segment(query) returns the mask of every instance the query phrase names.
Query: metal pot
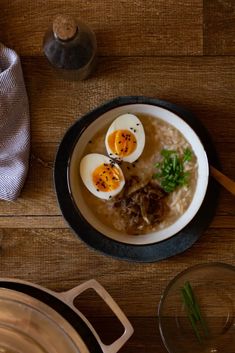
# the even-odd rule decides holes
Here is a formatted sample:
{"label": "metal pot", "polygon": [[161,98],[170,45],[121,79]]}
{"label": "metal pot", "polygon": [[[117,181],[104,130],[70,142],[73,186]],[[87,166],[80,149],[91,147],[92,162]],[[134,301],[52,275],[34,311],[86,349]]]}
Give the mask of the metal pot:
{"label": "metal pot", "polygon": [[[98,282],[93,279],[86,282],[66,292],[57,293],[38,285],[23,281],[10,279],[0,279],[0,353],[49,353],[117,353],[133,333],[133,329],[130,323],[124,314],[108,293]],[[124,328],[124,333],[114,342],[110,345],[105,345],[101,340],[97,333],[85,316],[73,305],[74,299],[87,289],[93,289],[105,302],[115,314],[122,324]]]}

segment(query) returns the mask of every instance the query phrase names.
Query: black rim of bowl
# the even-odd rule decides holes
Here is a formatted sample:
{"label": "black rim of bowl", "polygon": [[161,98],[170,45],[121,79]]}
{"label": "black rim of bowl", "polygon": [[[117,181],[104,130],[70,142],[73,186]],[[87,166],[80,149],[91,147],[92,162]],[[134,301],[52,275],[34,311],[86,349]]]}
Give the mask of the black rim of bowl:
{"label": "black rim of bowl", "polygon": [[219,163],[215,149],[209,134],[201,122],[189,111],[172,103],[158,99],[140,96],[127,96],[114,99],[102,105],[83,116],[72,125],[65,134],[59,146],[55,160],[54,171],[54,183],[58,202],[62,213],[65,219],[76,234],[82,240],[90,247],[110,256],[125,260],[141,262],[151,262],[160,260],[180,253],[192,246],[208,226],[214,215],[217,203],[218,195],[218,185],[213,179],[209,178],[208,188],[203,202],[199,210],[196,215],[185,228],[173,236],[167,239],[157,243],[142,245],[138,245],[122,243],[112,239],[104,235],[92,227],[84,218],[75,205],[70,193],[67,175],[69,162],[73,151],[79,138],[89,125],[104,113],[116,107],[132,104],[147,104],[163,108],[174,113],[184,120],[195,132],[199,137],[204,147],[207,154],[209,163],[218,167]]}

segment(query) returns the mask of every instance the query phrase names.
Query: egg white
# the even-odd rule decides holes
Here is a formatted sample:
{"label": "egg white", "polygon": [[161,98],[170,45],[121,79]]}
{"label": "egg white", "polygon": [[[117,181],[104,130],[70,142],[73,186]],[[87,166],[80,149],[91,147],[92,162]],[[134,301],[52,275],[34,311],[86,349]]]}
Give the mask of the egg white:
{"label": "egg white", "polygon": [[[138,117],[133,114],[131,114],[127,113],[122,115],[115,119],[111,125],[110,126],[106,134],[105,141],[106,150],[110,157],[114,157],[118,159],[122,160],[126,162],[132,163],[138,159],[142,153],[145,145],[145,134],[143,126],[141,122],[138,118]],[[113,151],[110,148],[108,142],[108,138],[115,130],[127,130],[131,132],[135,137],[137,142],[135,150],[130,154],[127,156],[122,157],[116,156],[113,155]]]}
{"label": "egg white", "polygon": [[93,183],[92,176],[94,170],[101,165],[105,163],[110,164],[111,159],[108,157],[104,155],[96,153],[92,153],[83,157],[80,163],[80,175],[84,184],[89,191],[94,195],[99,198],[107,200],[115,196],[121,191],[125,184],[125,181],[124,176],[121,169],[117,163],[112,162],[117,169],[118,169],[122,179],[120,183],[119,187],[114,190],[107,192],[101,191],[97,191],[97,186]]}

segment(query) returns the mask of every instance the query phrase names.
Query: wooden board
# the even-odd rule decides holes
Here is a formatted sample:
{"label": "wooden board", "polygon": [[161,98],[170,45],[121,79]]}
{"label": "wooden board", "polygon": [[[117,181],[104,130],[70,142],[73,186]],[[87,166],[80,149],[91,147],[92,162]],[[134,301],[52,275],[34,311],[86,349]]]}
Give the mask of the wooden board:
{"label": "wooden board", "polygon": [[[235,265],[235,216],[234,197],[222,188],[216,214],[209,228],[195,244],[184,253],[160,262],[149,264],[130,263],[106,257],[90,249],[77,238],[63,219],[57,203],[53,185],[53,164],[57,148],[66,130],[81,116],[109,99],[123,95],[145,95],[167,100],[183,106],[195,113],[209,131],[215,144],[223,172],[235,180],[235,62],[234,57],[235,51],[234,0],[187,0],[183,1],[163,0],[123,0],[119,1],[109,0],[86,1],[66,0],[44,0],[14,1],[2,0],[0,14],[0,41],[13,48],[20,54],[30,103],[31,133],[31,156],[29,174],[21,195],[15,203],[0,201],[0,277],[11,277],[33,282],[56,291],[67,290],[91,278],[96,278],[108,291],[118,303],[130,319],[135,329],[134,335],[120,353],[166,353],[157,326],[157,306],[165,287],[175,275],[188,267],[199,263],[219,261]],[[98,45],[98,66],[92,77],[83,82],[66,81],[60,78],[44,57],[42,49],[43,36],[57,13],[68,13],[89,23],[97,35]],[[76,304],[89,316],[108,343],[120,334],[120,328],[106,309],[90,292]]]}
{"label": "wooden board", "polygon": [[[0,229],[0,277],[5,277],[7,273],[12,277],[32,281],[58,291],[67,290],[88,279],[95,277],[109,292],[115,298],[127,315],[132,316],[154,316],[160,296],[170,279],[183,270],[193,264],[215,261],[234,263],[235,239],[235,228],[224,230],[221,235],[221,229],[211,229],[206,232],[193,247],[184,253],[163,261],[150,264],[130,263],[104,256],[90,249],[84,244],[79,241],[69,229],[18,229],[17,233],[14,229]],[[83,301],[83,307],[93,316],[102,316],[103,311],[99,304],[89,298]]]}
{"label": "wooden board", "polygon": [[82,82],[71,82],[60,79],[44,58],[23,58],[23,67],[30,99],[31,111],[32,136],[34,142],[59,142],[67,129],[77,118],[106,101],[120,95],[145,95],[167,100],[184,106],[194,112],[202,121],[209,130],[215,142],[229,142],[234,141],[235,131],[235,111],[234,100],[235,82],[231,78],[231,73],[235,71],[235,63],[233,57],[215,58],[211,57],[197,58],[188,57],[182,58],[158,58],[148,57],[140,58],[136,57],[128,58],[100,58],[97,71],[89,80]]}
{"label": "wooden board", "polygon": [[48,29],[56,15],[60,13],[67,13],[88,23],[97,35],[98,49],[99,55],[109,56],[114,55],[195,55],[202,54],[203,45],[202,12],[202,0],[186,0],[177,2],[173,0],[159,0],[155,1],[149,0],[114,1],[110,0],[82,1],[69,0],[65,1],[47,1],[43,0],[31,1],[18,0],[14,1],[1,0],[0,37],[5,44],[11,46],[22,55],[42,55],[42,42],[44,34]]}
{"label": "wooden board", "polygon": [[204,54],[209,55],[234,55],[235,53],[235,12],[235,4],[234,0],[204,0]]}

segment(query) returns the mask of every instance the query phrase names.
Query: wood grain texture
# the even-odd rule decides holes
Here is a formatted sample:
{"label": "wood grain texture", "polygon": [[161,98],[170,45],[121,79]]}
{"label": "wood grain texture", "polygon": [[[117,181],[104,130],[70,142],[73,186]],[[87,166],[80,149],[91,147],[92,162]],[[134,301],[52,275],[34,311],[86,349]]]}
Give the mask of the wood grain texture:
{"label": "wood grain texture", "polygon": [[[167,353],[166,349],[161,341],[160,333],[158,327],[158,321],[155,314],[155,316],[147,318],[143,317],[129,317],[132,323],[134,328],[134,334],[124,347],[120,351],[120,353]],[[101,337],[109,340],[112,338],[118,338],[117,333],[119,332],[119,328],[117,324],[110,318],[105,317],[103,318],[95,318],[94,322],[96,328],[100,329],[102,326]],[[181,338],[185,343],[181,345],[185,347],[185,352],[189,353],[193,352],[190,348],[186,346],[184,339],[184,334]],[[226,347],[226,353],[234,353],[234,350],[232,344],[228,347]],[[176,325],[173,326],[174,334]],[[113,336],[113,332],[115,332],[117,336]],[[109,328],[112,327],[112,330]]]}
{"label": "wood grain texture", "polygon": [[[25,229],[29,228],[40,229],[50,228],[57,229],[61,229],[63,228],[68,229],[68,223],[63,219],[62,215],[44,215],[40,216],[36,215],[32,216],[24,215],[20,216],[6,215],[0,215],[0,228],[5,229]],[[212,222],[210,227],[213,228],[226,229],[235,228],[235,215],[230,215],[228,216],[224,215],[216,214]],[[222,209],[221,203],[218,208],[218,212],[223,210]]]}
{"label": "wood grain texture", "polygon": [[55,0],[49,1],[41,0],[31,1],[17,0],[13,1],[1,0],[0,35],[2,41],[16,50],[22,55],[42,55],[42,40],[45,32],[51,24],[55,16],[60,13],[65,13],[81,19],[89,24],[95,32],[97,36],[99,55],[183,55],[195,55],[202,54],[203,46],[203,25],[202,0],[186,0],[182,1],[166,0],[129,0],[114,1],[110,0],[85,1],[67,0]]}
{"label": "wood grain texture", "polygon": [[[235,216],[234,197],[221,188],[217,212],[209,228],[191,248],[181,254],[163,261],[149,264],[131,263],[107,257],[89,248],[71,231],[61,215],[53,185],[53,164],[58,146],[66,130],[81,116],[109,99],[123,95],[143,95],[164,99],[183,106],[195,113],[210,132],[220,159],[222,171],[231,178],[235,180],[235,102],[234,98],[235,84],[235,63],[234,59],[235,49],[235,12],[233,0],[145,0],[96,1],[58,0],[13,1],[1,0],[0,41],[13,48],[20,54],[30,103],[32,146],[29,174],[21,195],[16,202],[0,201],[0,277],[11,277],[33,282],[56,291],[67,290],[91,278],[97,279],[118,303],[133,324],[135,333],[119,353],[166,353],[157,326],[157,307],[162,293],[169,282],[175,275],[194,264],[219,261],[235,265]],[[42,37],[57,13],[73,15],[89,23],[96,33],[98,42],[98,66],[92,77],[83,82],[63,81],[49,65],[42,52]],[[108,340],[113,339],[119,329],[112,316],[90,292],[80,298],[79,306],[94,322],[97,328],[105,333]]]}
{"label": "wood grain texture", "polygon": [[235,196],[235,181],[234,181],[226,176],[226,175],[222,173],[217,169],[212,166],[210,166],[210,170],[211,174],[215,180],[227,190],[234,196]]}
{"label": "wood grain texture", "polygon": [[235,4],[234,0],[204,0],[204,54],[209,55],[235,55]]}
{"label": "wood grain texture", "polygon": [[[120,353],[159,353],[166,353],[166,349],[165,349],[161,340],[160,333],[158,329],[158,321],[156,315],[153,317],[129,317],[130,320],[134,328],[134,334],[127,343],[120,351]],[[96,318],[91,318],[94,320],[91,320],[101,337],[104,341],[105,344],[106,342],[111,343],[114,339],[119,337],[120,330],[118,325],[112,318],[108,317],[100,317]],[[112,329],[109,328],[112,327]]]}
{"label": "wood grain texture", "polygon": [[[16,233],[15,229],[0,229],[0,277],[12,277],[34,282],[57,291],[67,290],[88,279],[95,278],[103,285],[120,305],[128,316],[153,316],[156,312],[156,307],[159,302],[160,296],[170,279],[183,270],[192,265],[199,263],[218,261],[234,264],[235,242],[235,228],[221,231],[221,229],[210,229],[188,250],[184,253],[163,261],[151,264],[131,263],[107,257],[90,249],[73,235],[69,229],[18,229]],[[91,316],[103,316],[103,310],[92,298],[87,300],[84,299],[84,307]]]}
{"label": "wood grain texture", "polygon": [[115,97],[123,95],[143,95],[157,97],[184,106],[194,112],[209,130],[215,142],[234,142],[235,130],[235,108],[234,101],[235,81],[230,74],[235,71],[235,60],[231,57],[216,58],[212,57],[196,58],[189,57],[179,58],[157,58],[149,57],[139,58],[135,57],[129,58],[123,57],[121,58],[103,58],[99,60],[98,68],[93,77],[83,82],[70,82],[60,79],[44,58],[23,58],[23,67],[30,100],[31,112],[32,136],[34,142],[59,142],[70,125],[80,116],[104,102]]}
{"label": "wood grain texture", "polygon": [[20,196],[16,202],[8,202],[0,201],[1,207],[3,214],[18,216],[26,215],[30,216],[34,215],[38,216],[45,215],[58,215],[59,211],[57,204],[53,186],[53,172],[52,165],[54,160],[56,145],[54,144],[50,144],[38,145],[36,149],[33,142],[32,145],[32,149],[33,157],[31,158],[29,171],[24,188]]}
{"label": "wood grain texture", "polygon": [[[61,215],[46,215],[40,216],[36,215],[30,216],[26,215],[18,216],[6,215],[8,216],[0,216],[0,228],[6,229],[8,228],[15,229],[36,228],[34,229],[55,228],[53,229],[62,228],[68,228],[68,225]],[[233,219],[229,217],[223,217],[223,215],[221,219],[215,223],[215,227],[217,225],[220,227],[225,224],[228,225],[232,224]]]}

